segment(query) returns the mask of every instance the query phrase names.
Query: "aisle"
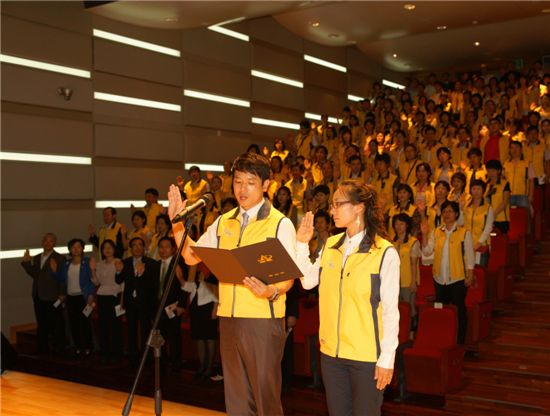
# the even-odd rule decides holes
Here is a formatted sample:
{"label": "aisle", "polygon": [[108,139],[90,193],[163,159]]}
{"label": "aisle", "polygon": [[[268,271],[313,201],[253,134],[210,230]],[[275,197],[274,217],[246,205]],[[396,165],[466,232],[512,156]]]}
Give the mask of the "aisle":
{"label": "aisle", "polygon": [[[18,372],[10,371],[0,377],[0,413],[4,416],[19,416],[42,415],[55,416],[59,415],[84,416],[99,415],[103,416],[120,415],[127,396],[125,393],[112,390],[64,381],[56,379]],[[210,416],[221,416],[223,413],[172,402],[163,401],[163,415]],[[154,403],[153,399],[141,396],[136,396],[133,403],[131,416],[149,416],[154,414]]]}

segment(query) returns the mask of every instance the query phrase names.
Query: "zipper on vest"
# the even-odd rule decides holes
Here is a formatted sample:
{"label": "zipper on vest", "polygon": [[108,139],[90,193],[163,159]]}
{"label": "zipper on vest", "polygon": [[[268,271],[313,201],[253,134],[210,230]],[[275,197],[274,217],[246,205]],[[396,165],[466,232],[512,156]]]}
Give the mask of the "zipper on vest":
{"label": "zipper on vest", "polygon": [[340,339],[340,321],[341,317],[342,301],[342,293],[343,277],[344,273],[345,263],[343,269],[342,267],[339,285],[339,303],[338,307],[337,328],[337,336],[336,357],[338,358],[339,353]]}

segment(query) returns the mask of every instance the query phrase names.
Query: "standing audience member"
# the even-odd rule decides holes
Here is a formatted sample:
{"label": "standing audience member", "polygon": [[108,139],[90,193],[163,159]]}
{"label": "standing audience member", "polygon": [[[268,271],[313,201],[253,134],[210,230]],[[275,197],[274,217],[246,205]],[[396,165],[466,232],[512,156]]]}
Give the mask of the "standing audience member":
{"label": "standing audience member", "polygon": [[207,181],[201,178],[201,169],[197,166],[191,166],[188,171],[190,179],[184,186],[183,190],[187,198],[189,204],[193,204],[195,202],[203,195],[210,190],[209,185]]}
{"label": "standing audience member", "polygon": [[37,322],[37,353],[42,354],[50,352],[50,336],[53,346],[53,351],[59,354],[63,352],[65,337],[63,311],[61,305],[65,298],[65,286],[53,274],[55,270],[60,269],[66,258],[55,251],[56,237],[54,233],[46,233],[42,240],[43,252],[31,258],[28,248],[25,252],[21,264],[27,274],[33,279],[32,288],[32,296],[35,315]]}
{"label": "standing audience member", "polygon": [[486,267],[488,265],[490,233],[492,232],[494,219],[493,210],[490,204],[486,202],[484,196],[486,188],[485,182],[481,180],[475,179],[471,182],[471,201],[464,207],[464,226],[472,235],[474,250],[476,257],[476,264]]}
{"label": "standing audience member", "polygon": [[[145,198],[146,204],[142,209],[145,214],[147,218],[147,223],[151,228],[156,223],[156,219],[158,215],[162,214],[164,210],[161,204],[158,203],[159,195],[159,191],[155,188],[149,188],[145,190]],[[131,211],[133,214],[136,210],[132,203],[131,207]]]}
{"label": "standing audience member", "polygon": [[103,215],[104,225],[100,228],[99,235],[96,232],[95,228],[91,224],[88,226],[89,240],[96,248],[100,248],[105,240],[111,240],[116,244],[115,257],[122,258],[127,247],[127,234],[126,227],[121,223],[117,221],[117,213],[116,208],[108,207],[103,210]]}
{"label": "standing audience member", "polygon": [[85,315],[85,307],[93,308],[95,303],[95,286],[93,282],[95,279],[96,263],[94,258],[88,258],[83,255],[85,246],[84,242],[80,239],[76,238],[69,241],[68,246],[70,257],[59,269],[55,270],[58,279],[65,285],[67,293],[66,302],[70,327],[76,355],[90,356],[93,347],[92,341],[91,310]]}
{"label": "standing audience member", "polygon": [[114,256],[116,248],[115,243],[111,240],[105,240],[102,244],[101,249],[102,261],[97,263],[96,274],[93,283],[99,287],[97,291],[100,336],[99,339],[100,350],[103,362],[116,362],[122,358],[122,327],[120,319],[116,313],[115,307],[121,304],[121,294],[123,287],[115,282],[116,269],[115,263],[122,261]]}
{"label": "standing audience member", "polygon": [[[147,224],[147,217],[142,209],[137,211],[133,212],[131,218],[132,224],[134,228],[128,235],[128,240],[130,241],[134,238],[138,237],[142,239],[145,243],[145,249],[147,250],[149,246],[152,237],[152,233]],[[131,257],[131,249],[129,246],[125,257]]]}
{"label": "standing audience member", "polygon": [[172,224],[169,218],[166,214],[161,214],[156,218],[156,222],[155,233],[152,237],[151,242],[149,246],[148,257],[158,261],[160,258],[158,250],[158,245],[161,238],[166,237],[172,237]]}
{"label": "standing audience member", "polygon": [[501,162],[498,160],[489,160],[486,165],[488,181],[485,197],[493,209],[494,218],[494,225],[501,233],[508,234],[509,226],[510,212],[509,214],[511,188],[509,182],[503,178],[502,172],[503,168]]}

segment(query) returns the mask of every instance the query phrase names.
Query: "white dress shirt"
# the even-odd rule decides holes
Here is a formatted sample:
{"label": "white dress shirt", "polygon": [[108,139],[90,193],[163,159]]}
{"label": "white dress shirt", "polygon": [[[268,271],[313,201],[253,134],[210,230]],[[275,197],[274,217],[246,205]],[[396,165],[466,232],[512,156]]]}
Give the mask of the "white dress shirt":
{"label": "white dress shirt", "polygon": [[[376,365],[382,368],[389,369],[394,368],[395,352],[398,345],[399,321],[399,316],[398,302],[400,287],[400,260],[398,252],[393,248],[389,248],[386,253],[383,260],[380,273],[381,283],[380,292],[382,311],[382,319],[383,337],[380,344],[381,352]],[[297,247],[296,262],[304,275],[301,281],[303,288],[307,290],[317,286],[319,282],[320,261],[322,256],[322,251],[313,264],[309,258],[309,247],[307,243],[298,242]],[[359,233],[349,239],[347,232],[344,242],[344,255],[342,265],[343,269],[348,256],[356,250],[364,236],[364,233]]]}

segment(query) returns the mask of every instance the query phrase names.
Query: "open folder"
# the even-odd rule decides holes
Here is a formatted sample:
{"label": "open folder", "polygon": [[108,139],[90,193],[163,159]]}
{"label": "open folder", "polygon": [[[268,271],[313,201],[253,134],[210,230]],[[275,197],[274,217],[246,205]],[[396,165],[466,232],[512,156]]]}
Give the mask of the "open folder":
{"label": "open folder", "polygon": [[270,238],[263,242],[229,250],[194,246],[193,249],[213,274],[217,277],[220,282],[235,284],[241,284],[246,276],[254,276],[266,284],[270,284],[302,277],[302,273],[281,243],[277,238]]}

